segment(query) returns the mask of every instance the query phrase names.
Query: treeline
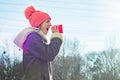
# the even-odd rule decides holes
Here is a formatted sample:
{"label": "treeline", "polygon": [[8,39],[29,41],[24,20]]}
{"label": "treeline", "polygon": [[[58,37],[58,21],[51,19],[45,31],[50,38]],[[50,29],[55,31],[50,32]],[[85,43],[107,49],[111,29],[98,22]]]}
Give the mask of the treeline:
{"label": "treeline", "polygon": [[[74,40],[66,39],[65,38],[64,43],[61,48],[59,54],[52,63],[53,76],[53,80],[120,80],[120,57],[119,59],[120,53],[120,49],[108,48],[110,49],[99,52],[90,52],[86,54],[81,56],[82,52],[82,49],[79,43],[81,43],[76,39]],[[1,66],[0,69],[0,80],[20,80],[23,74],[22,71],[22,63],[17,59],[16,58],[12,64],[8,64],[5,68],[5,66]]]}
{"label": "treeline", "polygon": [[120,50],[116,49],[108,49],[110,50],[100,52],[98,53],[92,52],[88,54],[87,54],[83,57],[78,55],[68,56],[58,56],[54,62],[53,63],[53,68],[54,80],[120,80],[120,57],[119,59],[120,54]]}

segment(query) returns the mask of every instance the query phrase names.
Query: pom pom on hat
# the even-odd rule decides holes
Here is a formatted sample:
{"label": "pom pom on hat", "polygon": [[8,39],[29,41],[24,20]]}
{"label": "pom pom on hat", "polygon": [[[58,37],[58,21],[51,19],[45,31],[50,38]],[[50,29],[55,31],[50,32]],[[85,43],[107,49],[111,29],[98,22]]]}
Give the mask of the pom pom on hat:
{"label": "pom pom on hat", "polygon": [[25,16],[28,20],[29,19],[33,12],[34,14],[35,10],[33,6],[30,6],[26,8],[25,12]]}
{"label": "pom pom on hat", "polygon": [[52,19],[50,17],[47,13],[37,10],[34,10],[36,9],[32,6],[30,6],[26,8],[25,11],[25,16],[29,21],[31,25],[31,26],[36,28],[38,26],[43,22],[48,19]]}

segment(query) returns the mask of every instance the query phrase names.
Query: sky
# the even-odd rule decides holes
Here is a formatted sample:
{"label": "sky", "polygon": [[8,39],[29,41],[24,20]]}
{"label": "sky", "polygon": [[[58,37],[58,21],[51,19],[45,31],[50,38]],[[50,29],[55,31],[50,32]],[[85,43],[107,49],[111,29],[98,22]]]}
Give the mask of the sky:
{"label": "sky", "polygon": [[[27,6],[33,4],[31,5],[35,5],[36,9],[38,9],[47,13],[51,16],[52,20],[52,24],[63,24],[63,31],[64,31],[63,35],[70,38],[71,39],[78,39],[80,42],[82,48],[83,46],[83,52],[86,53],[92,51],[101,51],[107,49],[112,46],[112,47],[116,48],[120,48],[120,4],[119,6],[120,2],[119,0],[16,0],[0,0],[0,25],[1,23],[0,30],[0,39],[1,43],[0,44],[2,44],[7,40],[8,40],[12,41],[17,34],[23,29],[30,26],[29,22],[26,19],[24,15],[24,11]],[[9,48],[12,49],[13,47]],[[12,42],[11,45],[13,45]]]}

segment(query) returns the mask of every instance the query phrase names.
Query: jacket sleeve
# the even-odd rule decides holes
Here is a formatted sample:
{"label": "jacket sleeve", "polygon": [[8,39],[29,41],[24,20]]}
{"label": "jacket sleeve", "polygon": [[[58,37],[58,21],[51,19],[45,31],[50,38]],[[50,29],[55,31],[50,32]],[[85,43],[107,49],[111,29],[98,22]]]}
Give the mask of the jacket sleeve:
{"label": "jacket sleeve", "polygon": [[42,37],[38,34],[34,32],[35,33],[31,33],[27,38],[24,44],[23,49],[24,50],[31,54],[35,57],[45,61],[50,61],[54,60],[55,56],[58,54],[60,47],[62,43],[61,39],[60,39],[56,37],[52,38],[50,44],[49,45],[43,42]]}

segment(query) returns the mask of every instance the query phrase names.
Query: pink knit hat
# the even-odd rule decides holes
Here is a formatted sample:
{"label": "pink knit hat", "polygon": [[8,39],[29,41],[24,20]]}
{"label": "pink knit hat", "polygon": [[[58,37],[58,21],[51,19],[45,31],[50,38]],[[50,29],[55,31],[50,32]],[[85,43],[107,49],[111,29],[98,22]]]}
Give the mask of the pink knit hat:
{"label": "pink knit hat", "polygon": [[47,13],[39,11],[40,10],[34,10],[36,9],[32,6],[30,6],[26,8],[25,12],[25,16],[29,21],[31,25],[31,26],[36,28],[38,26],[43,22],[48,19],[51,19],[49,15]]}

